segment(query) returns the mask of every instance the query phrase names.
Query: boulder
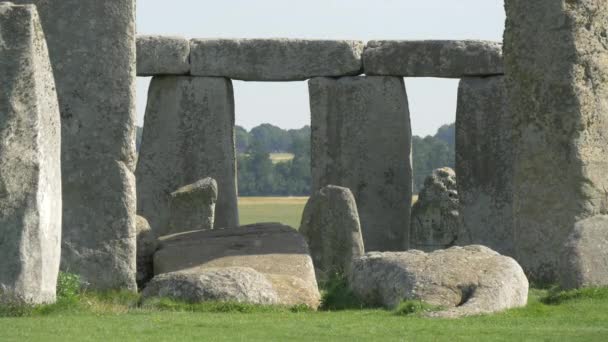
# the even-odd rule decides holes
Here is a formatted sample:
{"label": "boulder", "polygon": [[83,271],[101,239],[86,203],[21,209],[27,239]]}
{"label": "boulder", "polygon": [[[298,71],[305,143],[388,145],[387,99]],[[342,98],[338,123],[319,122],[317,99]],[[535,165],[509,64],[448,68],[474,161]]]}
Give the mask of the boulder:
{"label": "boulder", "polygon": [[158,241],[147,220],[143,217],[137,215],[137,222],[136,226],[137,230],[137,272],[136,279],[139,288],[143,288],[146,283],[154,276],[153,267],[153,257],[158,245]]}
{"label": "boulder", "polygon": [[225,267],[221,268],[210,268],[198,270],[194,272],[177,272],[161,274],[154,277],[143,292],[143,298],[160,297],[167,297],[191,303],[198,303],[208,301],[231,302],[258,304],[277,304],[279,300],[278,295],[272,284],[263,274],[248,267]]}
{"label": "boulder", "polygon": [[567,289],[575,289],[585,287],[604,287],[608,286],[608,216],[603,215],[596,216],[577,222],[573,231],[566,242],[565,251],[561,258],[560,283],[562,288]]}
{"label": "boulder", "polygon": [[359,214],[365,248],[369,251],[403,250],[409,243],[412,184],[411,145],[411,128],[408,101],[403,78],[391,77],[345,77],[341,78],[314,78],[309,81],[309,89],[311,113],[311,154],[312,190],[317,191],[329,184],[350,188],[355,198]]}
{"label": "boulder", "polygon": [[52,70],[46,43],[37,10],[34,5],[17,5],[0,1],[0,306],[4,301],[16,304],[34,304],[53,303],[56,298],[56,286],[59,269],[61,249],[62,198],[61,163],[61,131],[59,107]]}
{"label": "boulder", "polygon": [[410,244],[412,248],[427,251],[432,251],[438,249],[444,249],[455,245],[461,228],[461,224],[459,212],[459,199],[456,187],[456,175],[452,169],[447,167],[435,170],[425,181],[424,186],[419,195],[418,200],[414,205],[412,209],[411,234]]}
{"label": "boulder", "polygon": [[347,41],[288,39],[193,39],[191,43],[191,74],[197,76],[214,76],[249,81],[299,81],[322,76],[331,77],[361,74],[362,65],[361,57],[365,43],[358,41]]}
{"label": "boulder", "polygon": [[509,257],[502,256],[488,248],[476,245],[464,247],[455,247],[445,250],[439,250],[428,254],[417,250],[403,252],[369,253],[355,260],[350,281],[350,285],[355,294],[364,302],[371,305],[382,305],[389,308],[395,308],[404,300],[418,300],[433,305],[443,307],[443,311],[433,312],[430,316],[451,318],[497,312],[511,308],[526,306],[528,296],[528,281],[518,263]]}
{"label": "boulder", "polygon": [[499,42],[472,40],[431,40],[411,41],[385,40],[385,41],[369,41],[363,54],[364,70],[366,75],[379,75],[409,77],[427,77],[460,78],[470,76],[487,76],[504,74],[502,51],[502,46]]}
{"label": "boulder", "polygon": [[206,178],[194,183],[183,187],[172,193],[169,203],[170,213],[169,230],[162,233],[166,235],[196,230],[204,230],[213,229],[214,223],[215,207],[218,195],[218,189],[216,181],[211,178]]}
{"label": "boulder", "polygon": [[177,75],[185,75],[190,73],[190,45],[188,40],[182,37],[164,36],[154,36],[144,35],[137,37],[137,76]]}
{"label": "boulder", "polygon": [[279,297],[279,305],[294,305],[305,304],[312,308],[318,308],[320,298],[311,257],[305,239],[293,228],[275,223],[264,223],[235,228],[188,232],[160,238],[159,249],[154,256],[154,267],[155,275],[180,271],[195,272],[210,268],[235,267],[249,267],[265,275],[271,282]]}
{"label": "boulder", "polygon": [[331,185],[325,187],[313,194],[308,201],[305,207],[299,232],[304,235],[308,243],[316,273],[317,280],[321,282],[327,280],[334,275],[345,275],[350,272],[351,264],[354,257],[358,257],[364,255],[364,247],[357,208],[354,197],[349,189]]}

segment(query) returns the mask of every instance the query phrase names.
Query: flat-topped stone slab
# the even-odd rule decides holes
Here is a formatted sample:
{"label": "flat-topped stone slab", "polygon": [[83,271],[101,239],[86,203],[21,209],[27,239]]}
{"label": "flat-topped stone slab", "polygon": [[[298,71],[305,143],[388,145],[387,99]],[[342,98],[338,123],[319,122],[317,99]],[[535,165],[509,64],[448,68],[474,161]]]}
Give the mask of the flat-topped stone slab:
{"label": "flat-topped stone slab", "polygon": [[144,35],[137,37],[137,76],[144,76],[169,75],[187,75],[190,71],[190,41],[183,37],[171,36],[152,36]]}
{"label": "flat-topped stone slab", "polygon": [[364,47],[364,43],[360,41],[340,40],[269,39],[193,39],[191,43],[191,74],[197,76],[216,76],[249,81],[299,81],[320,76],[334,77],[360,74],[362,69],[361,57]]}
{"label": "flat-topped stone slab", "polygon": [[490,41],[470,40],[431,40],[411,41],[386,40],[382,41],[369,41],[363,54],[364,72],[368,75],[379,75],[413,77],[427,77],[460,78],[467,76],[484,76],[504,74],[502,51],[502,44]]}

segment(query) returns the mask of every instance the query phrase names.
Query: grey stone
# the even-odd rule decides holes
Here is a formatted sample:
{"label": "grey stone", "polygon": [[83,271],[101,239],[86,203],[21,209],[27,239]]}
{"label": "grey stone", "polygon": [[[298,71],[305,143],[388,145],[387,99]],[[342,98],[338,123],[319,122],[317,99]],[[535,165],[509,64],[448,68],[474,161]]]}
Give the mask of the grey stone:
{"label": "grey stone", "polygon": [[236,228],[189,232],[160,238],[160,246],[154,257],[154,269],[156,275],[173,272],[184,271],[191,273],[210,268],[235,267],[249,267],[265,275],[270,281],[279,297],[279,304],[288,305],[304,304],[312,308],[318,308],[320,298],[311,257],[305,239],[293,228],[274,223],[264,223]]}
{"label": "grey stone", "polygon": [[89,289],[136,289],[135,184],[133,173],[135,161],[135,0],[90,1],[74,0],[12,0],[16,3],[32,3],[37,5],[48,46],[56,83],[61,115],[62,140],[63,221],[61,266],[63,270],[82,275],[82,280],[90,284]]}
{"label": "grey stone", "polygon": [[329,77],[353,75],[361,74],[362,66],[361,57],[365,43],[359,41],[306,40],[298,39],[193,39],[191,43],[191,74],[198,76],[216,76],[249,81],[295,81],[324,76]]}
{"label": "grey stone", "polygon": [[452,169],[446,167],[440,169],[434,170],[432,174],[426,178],[424,186],[419,195],[418,200],[414,205],[412,209],[411,228],[411,236],[410,247],[425,251],[432,251],[451,247],[455,245],[461,229],[461,222],[459,212],[459,199],[456,187],[456,175]]}
{"label": "grey stone", "polygon": [[274,289],[272,283],[262,274],[249,267],[226,267],[224,268],[211,268],[199,270],[195,272],[177,272],[161,274],[153,278],[143,292],[143,297],[147,299],[153,297],[168,297],[191,303],[198,303],[208,301],[233,302],[268,305],[279,303],[278,295]]}
{"label": "grey stone", "polygon": [[506,0],[507,20],[505,36],[505,70],[508,100],[514,123],[513,136],[514,161],[513,178],[513,209],[516,258],[533,280],[545,283],[553,283],[559,280],[559,258],[564,252],[565,244],[577,222],[602,213],[608,213],[608,178],[605,173],[608,168],[608,121],[608,67],[608,2],[601,0],[577,1],[560,1],[542,0],[536,1]]}
{"label": "grey stone", "polygon": [[62,216],[60,146],[61,142],[60,117],[56,90],[46,43],[36,8],[31,5],[15,5],[0,1],[0,301],[21,304],[38,304],[54,302],[61,249],[61,224]]}
{"label": "grey stone", "polygon": [[356,203],[354,197],[349,189],[330,185],[323,188],[312,195],[308,201],[304,210],[301,225],[299,231],[306,239],[310,249],[317,279],[320,282],[328,280],[335,275],[347,275],[350,271],[352,259],[364,255],[364,246]]}
{"label": "grey stone", "polygon": [[137,76],[144,76],[171,75],[187,75],[190,71],[190,43],[186,38],[169,36],[152,36],[144,35],[142,36],[137,36]]}
{"label": "grey stone", "polygon": [[458,192],[460,201],[460,212],[463,227],[459,239],[459,244],[479,244],[487,246],[502,254],[515,256],[514,249],[515,238],[513,230],[513,154],[512,137],[513,125],[511,113],[507,109],[506,89],[503,76],[482,78],[465,78],[461,80],[458,93],[458,102],[456,118],[456,171]]}
{"label": "grey stone", "polygon": [[402,250],[408,247],[412,186],[411,151],[411,130],[407,97],[403,79],[394,77],[348,77],[339,79],[327,78],[316,78],[309,81],[310,104],[311,108],[312,152],[311,156],[313,192],[329,184],[350,188],[356,200],[366,251]]}
{"label": "grey stone", "polygon": [[472,40],[435,40],[409,41],[388,40],[384,41],[368,41],[363,57],[365,75],[381,75],[411,77],[430,77],[459,78],[469,76],[484,76],[504,74],[502,51],[502,45],[497,42]]}
{"label": "grey stone", "polygon": [[404,252],[369,253],[354,262],[350,285],[353,291],[361,300],[370,305],[382,305],[392,309],[405,300],[419,300],[429,304],[442,307],[442,311],[428,314],[433,317],[447,317],[451,318],[497,312],[511,308],[522,307],[527,304],[529,284],[524,272],[517,262],[509,257],[502,256],[487,247],[473,245],[465,247],[455,247],[445,250],[439,250],[429,254],[416,250]]}
{"label": "grey stone", "polygon": [[560,262],[560,283],[562,288],[567,289],[575,289],[585,287],[604,287],[608,286],[608,216],[600,215],[583,220],[576,223],[573,231],[566,242],[565,251],[562,255]]}
{"label": "grey stone", "polygon": [[205,177],[213,177],[217,182],[219,192],[216,205],[215,227],[238,227],[237,191],[236,180],[236,158],[234,134],[234,103],[232,83],[229,79],[180,76],[163,76],[154,78],[150,85],[143,137],[137,168],[137,189],[138,213],[148,219],[154,231],[160,234],[168,227],[170,218],[169,206],[170,194],[181,186],[192,183]]}
{"label": "grey stone", "polygon": [[216,181],[211,178],[206,178],[194,183],[183,187],[172,193],[169,204],[170,212],[169,230],[160,235],[167,235],[196,230],[206,230],[214,228],[214,219],[215,207],[218,195],[218,189]]}
{"label": "grey stone", "polygon": [[157,237],[152,230],[147,220],[144,217],[136,216],[137,222],[136,226],[137,230],[137,272],[136,279],[139,288],[143,288],[148,281],[154,276],[153,268],[153,257],[158,245]]}

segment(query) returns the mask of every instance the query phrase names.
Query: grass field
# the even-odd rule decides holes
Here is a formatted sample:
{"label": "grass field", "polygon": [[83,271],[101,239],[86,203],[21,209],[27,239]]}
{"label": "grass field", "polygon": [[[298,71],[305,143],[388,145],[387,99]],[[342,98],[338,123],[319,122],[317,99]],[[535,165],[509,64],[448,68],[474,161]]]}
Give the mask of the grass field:
{"label": "grass field", "polygon": [[294,154],[288,153],[271,153],[270,156],[270,158],[274,165],[282,162],[287,162],[293,159],[294,159]]}
{"label": "grass field", "polygon": [[[108,295],[85,294],[66,302],[24,313],[25,317],[8,317],[0,311],[0,341],[300,341],[608,341],[608,289],[597,289],[553,295],[546,290],[532,290],[528,307],[494,315],[453,320],[426,319],[417,315],[405,316],[396,312],[379,309],[369,309],[313,312],[291,309],[222,304],[189,305],[164,301],[150,304],[142,303],[137,295],[114,294]],[[241,222],[278,221],[297,227],[306,198],[279,199],[273,198],[240,198]]]}

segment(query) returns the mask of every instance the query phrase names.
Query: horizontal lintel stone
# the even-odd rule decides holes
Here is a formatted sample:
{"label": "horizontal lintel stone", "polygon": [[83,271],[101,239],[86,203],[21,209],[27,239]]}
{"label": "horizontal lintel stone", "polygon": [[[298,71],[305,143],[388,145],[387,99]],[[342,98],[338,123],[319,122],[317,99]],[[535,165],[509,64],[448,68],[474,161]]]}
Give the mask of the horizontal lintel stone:
{"label": "horizontal lintel stone", "polygon": [[191,43],[191,75],[196,76],[216,76],[248,81],[299,81],[322,76],[329,77],[350,76],[359,75],[362,71],[362,55],[365,44],[361,41],[339,40],[271,39],[193,39]]}
{"label": "horizontal lintel stone", "polygon": [[169,75],[186,75],[190,73],[190,43],[186,38],[173,36],[146,36],[137,36],[137,76],[144,76]]}
{"label": "horizontal lintel stone", "polygon": [[428,77],[459,78],[471,76],[487,76],[504,74],[502,51],[502,44],[498,42],[475,40],[423,40],[417,41],[395,40],[369,41],[363,54],[364,72],[368,75],[377,75],[411,77]]}

